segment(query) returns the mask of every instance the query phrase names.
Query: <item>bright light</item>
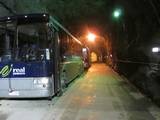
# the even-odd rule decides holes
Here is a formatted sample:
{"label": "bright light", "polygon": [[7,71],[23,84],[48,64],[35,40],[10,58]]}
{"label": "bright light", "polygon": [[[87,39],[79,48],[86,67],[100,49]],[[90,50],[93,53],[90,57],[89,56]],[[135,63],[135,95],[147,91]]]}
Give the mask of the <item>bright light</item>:
{"label": "bright light", "polygon": [[121,9],[116,9],[113,14],[113,15],[115,18],[119,18],[120,17],[122,12]]}
{"label": "bright light", "polygon": [[48,78],[43,78],[41,79],[36,79],[32,82],[35,84],[48,84],[49,80]]}
{"label": "bright light", "polygon": [[85,48],[83,48],[82,51],[85,52],[88,50]]}
{"label": "bright light", "polygon": [[41,80],[42,84],[47,84],[49,82],[48,78],[42,78]]}
{"label": "bright light", "polygon": [[46,17],[46,14],[43,14],[44,17]]}
{"label": "bright light", "polygon": [[160,49],[158,47],[154,47],[153,49],[152,47],[152,52],[155,52],[153,53],[158,52],[160,51]]}
{"label": "bright light", "polygon": [[94,42],[96,37],[95,34],[91,33],[90,32],[87,36],[87,37],[89,41]]}

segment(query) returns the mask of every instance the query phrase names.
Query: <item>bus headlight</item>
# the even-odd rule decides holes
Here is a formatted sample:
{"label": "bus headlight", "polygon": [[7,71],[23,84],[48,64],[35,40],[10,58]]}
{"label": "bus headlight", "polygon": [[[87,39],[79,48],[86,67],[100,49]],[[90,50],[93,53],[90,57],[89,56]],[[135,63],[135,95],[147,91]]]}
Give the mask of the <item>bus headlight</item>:
{"label": "bus headlight", "polygon": [[36,79],[32,82],[35,84],[48,84],[49,80],[48,78],[43,78],[41,79]]}
{"label": "bus headlight", "polygon": [[49,81],[48,78],[42,78],[41,81],[42,84],[48,84]]}
{"label": "bus headlight", "polygon": [[38,80],[33,80],[33,82],[34,84],[38,84]]}

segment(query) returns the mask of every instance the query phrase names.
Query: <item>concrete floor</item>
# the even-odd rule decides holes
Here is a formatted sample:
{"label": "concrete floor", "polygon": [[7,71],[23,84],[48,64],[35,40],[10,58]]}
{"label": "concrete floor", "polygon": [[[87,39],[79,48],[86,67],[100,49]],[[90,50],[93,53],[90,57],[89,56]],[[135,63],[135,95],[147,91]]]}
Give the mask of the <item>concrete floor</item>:
{"label": "concrete floor", "polygon": [[160,109],[149,100],[145,97],[134,87],[104,64],[93,64],[86,74],[77,79],[71,84],[60,98],[56,97],[52,101],[42,100],[28,100],[30,101],[24,100],[0,100],[0,120],[15,120],[19,119],[24,120],[160,120]]}

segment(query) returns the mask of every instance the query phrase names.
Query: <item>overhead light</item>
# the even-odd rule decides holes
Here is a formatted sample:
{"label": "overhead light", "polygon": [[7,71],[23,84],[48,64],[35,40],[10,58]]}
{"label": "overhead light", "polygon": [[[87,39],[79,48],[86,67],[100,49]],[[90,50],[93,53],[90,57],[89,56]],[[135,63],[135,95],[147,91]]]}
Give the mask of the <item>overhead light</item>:
{"label": "overhead light", "polygon": [[160,51],[160,49],[157,47],[153,47],[152,50],[153,53],[156,53]]}
{"label": "overhead light", "polygon": [[89,41],[94,42],[96,38],[96,35],[92,33],[88,33],[87,37]]}

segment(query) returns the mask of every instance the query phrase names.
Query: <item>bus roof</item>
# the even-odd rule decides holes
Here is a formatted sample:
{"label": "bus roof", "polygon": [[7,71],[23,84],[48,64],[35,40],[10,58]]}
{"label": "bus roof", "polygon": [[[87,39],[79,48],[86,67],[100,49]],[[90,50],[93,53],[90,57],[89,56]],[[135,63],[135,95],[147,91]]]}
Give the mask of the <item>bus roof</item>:
{"label": "bus roof", "polygon": [[75,37],[64,27],[60,24],[57,20],[50,16],[49,15],[48,13],[34,13],[30,14],[25,14],[10,16],[0,17],[0,24],[3,23],[1,24],[6,23],[10,23],[14,22],[18,25],[33,23],[42,23],[49,22],[50,19],[51,21],[53,24],[52,24],[55,29],[58,30],[58,28],[62,29],[65,32],[70,36],[77,42],[81,45],[83,44]]}
{"label": "bus roof", "polygon": [[16,22],[18,24],[25,24],[39,22],[49,22],[49,15],[46,13],[37,13],[35,14],[25,14],[10,16],[0,17],[0,23],[9,22],[7,23],[12,22]]}

